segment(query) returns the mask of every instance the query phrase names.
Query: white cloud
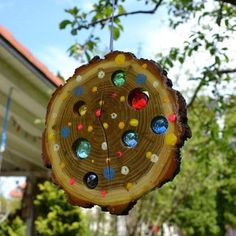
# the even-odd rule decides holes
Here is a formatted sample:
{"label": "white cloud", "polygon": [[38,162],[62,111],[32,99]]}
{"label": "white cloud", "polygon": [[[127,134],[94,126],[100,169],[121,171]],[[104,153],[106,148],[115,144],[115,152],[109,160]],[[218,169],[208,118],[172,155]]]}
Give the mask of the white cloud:
{"label": "white cloud", "polygon": [[73,58],[69,57],[67,53],[64,49],[61,48],[56,46],[51,45],[45,47],[41,50],[35,53],[38,58],[55,74],[59,72],[60,72],[62,76],[66,79],[67,79],[71,76],[72,76],[76,68],[80,66],[80,63]]}

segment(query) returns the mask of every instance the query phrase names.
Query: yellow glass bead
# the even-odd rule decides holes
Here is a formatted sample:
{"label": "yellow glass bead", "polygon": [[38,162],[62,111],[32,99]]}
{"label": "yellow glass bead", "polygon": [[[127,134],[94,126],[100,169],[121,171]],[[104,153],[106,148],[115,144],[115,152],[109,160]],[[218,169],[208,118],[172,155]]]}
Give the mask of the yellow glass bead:
{"label": "yellow glass bead", "polygon": [[79,109],[79,112],[80,116],[84,116],[86,114],[87,110],[87,106],[86,105],[82,105]]}
{"label": "yellow glass bead", "polygon": [[129,123],[131,126],[137,127],[139,123],[140,122],[136,119],[131,119]]}
{"label": "yellow glass bead", "polygon": [[146,154],[146,158],[150,160],[152,155],[152,152],[147,152]]}
{"label": "yellow glass bead", "polygon": [[92,88],[92,92],[94,93],[97,92],[98,88],[96,86]]}
{"label": "yellow glass bead", "polygon": [[125,123],[123,122],[119,122],[118,128],[119,126],[120,129],[124,129],[125,125]]}
{"label": "yellow glass bead", "polygon": [[175,134],[171,133],[172,134],[167,134],[165,138],[165,141],[167,145],[175,145],[177,141],[177,138]]}
{"label": "yellow glass bead", "polygon": [[124,54],[120,54],[116,56],[115,61],[116,64],[121,65],[125,63],[125,55]]}
{"label": "yellow glass bead", "polygon": [[125,102],[125,96],[121,96],[120,98],[120,102]]}
{"label": "yellow glass bead", "polygon": [[93,131],[93,127],[91,126],[92,125],[88,126],[88,132],[92,132]]}
{"label": "yellow glass bead", "polygon": [[104,128],[107,129],[108,129],[109,126],[108,123],[104,122],[103,125]]}
{"label": "yellow glass bead", "polygon": [[126,184],[126,189],[129,191],[133,186],[133,184],[129,182]]}

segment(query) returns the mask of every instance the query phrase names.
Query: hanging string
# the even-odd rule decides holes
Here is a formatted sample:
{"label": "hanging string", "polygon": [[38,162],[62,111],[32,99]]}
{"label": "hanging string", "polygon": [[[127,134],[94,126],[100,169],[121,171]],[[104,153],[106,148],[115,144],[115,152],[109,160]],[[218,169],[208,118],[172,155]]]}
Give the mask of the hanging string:
{"label": "hanging string", "polygon": [[111,32],[110,37],[110,50],[112,53],[113,49],[114,35],[114,19],[115,5],[115,0],[112,0],[112,8],[113,8],[112,12],[111,23],[110,28]]}

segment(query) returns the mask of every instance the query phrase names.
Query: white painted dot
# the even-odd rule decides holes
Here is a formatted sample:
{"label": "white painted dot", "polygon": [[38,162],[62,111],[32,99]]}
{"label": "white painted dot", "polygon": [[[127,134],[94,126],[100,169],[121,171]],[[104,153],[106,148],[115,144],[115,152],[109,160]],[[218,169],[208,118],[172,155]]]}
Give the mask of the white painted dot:
{"label": "white painted dot", "polygon": [[152,154],[151,158],[151,162],[156,163],[159,159],[158,155],[154,154]]}
{"label": "white painted dot", "polygon": [[111,116],[112,119],[116,119],[117,118],[117,114],[116,113],[112,113]]}
{"label": "white painted dot", "polygon": [[82,76],[80,75],[79,74],[76,78],[76,81],[79,82],[82,80]]}
{"label": "white painted dot", "polygon": [[101,146],[102,150],[105,150],[103,151],[107,150],[108,146],[107,148],[107,142],[103,142]]}
{"label": "white painted dot", "polygon": [[52,116],[54,118],[58,117],[57,116],[57,113],[53,113]]}
{"label": "white painted dot", "polygon": [[121,170],[121,174],[124,175],[128,175],[129,173],[129,168],[126,166],[122,166]]}
{"label": "white painted dot", "polygon": [[98,73],[98,77],[99,79],[103,79],[105,76],[105,72],[103,71],[99,71]]}
{"label": "white painted dot", "polygon": [[60,147],[59,144],[54,144],[53,148],[55,152],[56,151],[59,151]]}
{"label": "white painted dot", "polygon": [[153,82],[153,87],[156,88],[159,86],[159,83],[156,81]]}

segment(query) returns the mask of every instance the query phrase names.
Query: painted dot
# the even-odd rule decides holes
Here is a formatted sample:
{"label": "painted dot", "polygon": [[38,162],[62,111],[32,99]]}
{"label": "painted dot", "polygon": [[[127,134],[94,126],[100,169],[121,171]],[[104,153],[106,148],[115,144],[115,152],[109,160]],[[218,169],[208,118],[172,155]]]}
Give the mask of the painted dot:
{"label": "painted dot", "polygon": [[112,93],[112,98],[116,98],[117,97],[117,93],[115,92]]}
{"label": "painted dot", "polygon": [[138,126],[139,122],[137,119],[131,119],[129,123],[131,126],[136,127]]}
{"label": "painted dot", "polygon": [[83,94],[84,90],[84,88],[79,86],[80,87],[75,88],[74,90],[74,94],[77,96],[81,96]]}
{"label": "painted dot", "polygon": [[147,152],[146,154],[146,158],[149,159],[151,159],[152,153],[153,152]]}
{"label": "painted dot", "polygon": [[74,178],[70,178],[69,180],[69,184],[73,186],[75,183],[76,182]]}
{"label": "painted dot", "polygon": [[101,71],[98,72],[98,77],[99,79],[103,79],[105,76],[105,72],[101,70]]}
{"label": "painted dot", "polygon": [[118,54],[115,58],[115,62],[117,65],[121,65],[125,63],[125,59],[126,59],[124,54]]}
{"label": "painted dot", "polygon": [[131,91],[128,96],[128,102],[130,106],[136,110],[144,109],[148,104],[149,98],[149,94],[148,92],[143,90],[139,88],[138,88]]}
{"label": "painted dot", "polygon": [[142,74],[138,74],[136,77],[136,83],[140,84],[144,84],[145,83],[147,79],[146,75]]}
{"label": "painted dot", "polygon": [[120,151],[119,150],[116,154],[117,157],[119,158],[123,156],[123,153]]}
{"label": "painted dot", "polygon": [[96,161],[92,160],[90,161],[93,163]]}
{"label": "painted dot", "polygon": [[89,172],[84,176],[83,180],[85,184],[89,189],[93,189],[97,187],[96,186],[98,185],[98,178],[97,174],[96,174],[93,172]]}
{"label": "painted dot", "polygon": [[163,97],[163,103],[169,103],[169,101],[170,103],[169,98],[165,97],[164,99]]}
{"label": "painted dot", "polygon": [[134,185],[130,182],[129,181],[126,185],[126,189],[129,191],[133,186]]}
{"label": "painted dot", "polygon": [[79,74],[76,78],[76,81],[79,82],[82,80],[82,76],[80,75]]}
{"label": "painted dot", "polygon": [[154,133],[157,134],[163,134],[167,131],[168,127],[168,123],[167,119],[163,116],[158,116],[154,118],[151,123],[151,127]]}
{"label": "painted dot", "polygon": [[88,132],[92,132],[93,130],[93,126],[89,125],[88,128]]}
{"label": "painted dot", "polygon": [[141,66],[145,69],[147,69],[147,64],[145,63]]}
{"label": "painted dot", "polygon": [[113,168],[111,167],[107,167],[103,169],[103,176],[108,180],[112,180],[115,176],[115,172]]}
{"label": "painted dot", "polygon": [[125,84],[126,80],[126,75],[124,71],[120,70],[121,71],[117,71],[112,74],[112,80],[113,84],[117,87],[121,87]]}
{"label": "painted dot", "polygon": [[84,130],[82,129],[84,128],[83,124],[79,123],[77,126],[78,131]]}
{"label": "painted dot", "polygon": [[109,158],[106,159],[106,164],[110,163],[111,159]]}
{"label": "painted dot", "polygon": [[70,122],[68,122],[68,126],[71,126],[73,124]]}
{"label": "painted dot", "polygon": [[159,86],[159,83],[156,81],[153,82],[153,87],[156,88]]}
{"label": "painted dot", "polygon": [[121,169],[121,174],[124,175],[128,175],[129,173],[129,168],[126,166],[122,166]]}
{"label": "painted dot", "polygon": [[55,134],[54,133],[50,133],[48,137],[49,140],[54,140],[55,138]]}
{"label": "painted dot", "polygon": [[98,89],[95,85],[92,89],[93,94],[94,93],[98,91]]}
{"label": "painted dot", "polygon": [[121,129],[124,129],[125,127],[125,123],[123,122],[119,122],[118,126],[120,130]]}
{"label": "painted dot", "polygon": [[70,134],[70,128],[66,127],[63,127],[61,130],[61,135],[63,138],[67,138]]}
{"label": "painted dot", "polygon": [[60,147],[59,144],[54,144],[53,147],[54,151],[59,151]]}
{"label": "painted dot", "polygon": [[96,113],[96,117],[99,117],[97,118],[101,117],[101,109],[97,109],[95,115]]}
{"label": "painted dot", "polygon": [[84,101],[79,101],[77,102],[76,102],[73,108],[73,111],[80,116],[84,116],[87,112],[87,106]]}
{"label": "painted dot", "polygon": [[104,101],[102,100],[100,100],[99,103],[100,106],[104,105]]}
{"label": "painted dot", "polygon": [[88,140],[87,140],[83,138],[80,138],[74,142],[73,147],[72,147],[77,158],[84,159],[86,159],[89,155],[91,151],[91,146]]}
{"label": "painted dot", "polygon": [[105,150],[103,151],[107,150],[108,146],[107,147],[107,142],[103,142],[101,145],[102,150]]}
{"label": "painted dot", "polygon": [[57,113],[53,113],[52,116],[52,118],[55,118],[53,119],[57,118]]}
{"label": "painted dot", "polygon": [[104,198],[106,197],[107,193],[105,190],[102,190],[101,193],[101,197]]}
{"label": "painted dot", "polygon": [[117,114],[116,113],[112,113],[111,116],[112,119],[116,119],[117,118]]}
{"label": "painted dot", "polygon": [[168,120],[171,122],[175,122],[177,118],[178,117],[174,114],[170,114],[172,115],[169,115]]}
{"label": "painted dot", "polygon": [[135,148],[137,146],[138,142],[138,136],[137,132],[130,130],[131,131],[127,131],[123,134],[122,138],[122,142],[123,140],[124,145],[130,148]]}
{"label": "painted dot", "polygon": [[125,102],[125,96],[121,96],[120,98],[120,102]]}
{"label": "painted dot", "polygon": [[60,163],[60,168],[63,169],[65,168],[65,163],[63,162]]}
{"label": "painted dot", "polygon": [[159,159],[158,155],[154,154],[152,154],[151,157],[151,162],[156,163]]}
{"label": "painted dot", "polygon": [[175,145],[177,141],[177,138],[175,134],[171,133],[169,134],[167,134],[165,138],[165,140],[166,144],[171,145]]}
{"label": "painted dot", "polygon": [[109,128],[109,124],[105,122],[104,121],[103,126],[106,130],[107,129]]}

